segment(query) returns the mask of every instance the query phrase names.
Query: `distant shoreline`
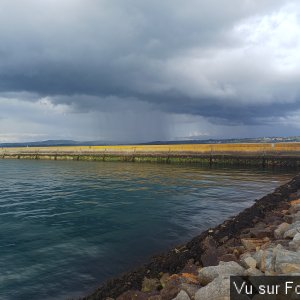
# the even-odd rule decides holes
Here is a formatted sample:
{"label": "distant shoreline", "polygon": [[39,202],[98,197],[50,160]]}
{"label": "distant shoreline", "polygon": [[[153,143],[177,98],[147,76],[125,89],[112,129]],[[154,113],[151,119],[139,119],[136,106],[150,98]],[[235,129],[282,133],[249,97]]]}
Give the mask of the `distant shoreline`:
{"label": "distant shoreline", "polygon": [[292,167],[300,167],[300,143],[295,142],[289,143],[250,143],[228,144],[195,144],[149,145],[87,146],[59,146],[37,147],[20,147],[0,148],[0,158],[5,159],[30,159],[53,160],[97,161],[115,161],[138,162],[175,163],[199,163],[205,165],[229,165],[254,166],[265,167],[269,166]]}

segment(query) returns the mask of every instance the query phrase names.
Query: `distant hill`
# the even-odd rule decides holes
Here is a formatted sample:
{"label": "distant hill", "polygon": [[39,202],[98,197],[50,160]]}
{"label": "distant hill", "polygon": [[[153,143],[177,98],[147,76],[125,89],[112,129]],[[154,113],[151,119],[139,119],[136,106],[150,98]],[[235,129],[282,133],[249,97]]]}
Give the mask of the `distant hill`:
{"label": "distant hill", "polygon": [[45,141],[30,142],[14,143],[0,143],[0,147],[38,147],[57,146],[70,146],[89,145],[106,145],[109,143],[105,143],[97,141],[84,142],[69,140],[47,140]]}
{"label": "distant hill", "polygon": [[149,145],[170,144],[214,144],[241,143],[269,143],[290,142],[300,142],[300,136],[296,136],[294,137],[270,137],[254,138],[250,138],[228,139],[218,139],[196,140],[189,140],[167,141],[156,141],[145,143],[140,143],[143,145]]}
{"label": "distant hill", "polygon": [[[251,138],[229,139],[218,139],[196,140],[188,140],[166,141],[155,141],[143,143],[134,143],[140,145],[145,145],[180,144],[211,144],[234,143],[268,143],[291,142],[300,142],[300,136],[293,137],[273,137]],[[0,143],[0,147],[36,147],[59,146],[79,146],[112,145],[118,145],[118,143],[107,142],[103,141],[87,141],[83,142],[70,140],[48,140],[44,141],[15,143]],[[128,145],[132,145],[132,143],[128,143]],[[122,143],[123,146],[126,143]]]}

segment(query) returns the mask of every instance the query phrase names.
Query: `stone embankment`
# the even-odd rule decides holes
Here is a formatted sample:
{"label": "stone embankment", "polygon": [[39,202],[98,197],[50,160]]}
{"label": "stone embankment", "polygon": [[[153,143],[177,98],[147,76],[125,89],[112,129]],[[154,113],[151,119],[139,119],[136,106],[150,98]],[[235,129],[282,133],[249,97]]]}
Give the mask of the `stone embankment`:
{"label": "stone embankment", "polygon": [[[106,289],[99,290],[85,299],[128,300],[138,299],[147,300],[220,300],[230,299],[230,275],[246,276],[291,275],[300,274],[300,176],[298,175],[289,183],[275,190],[275,192],[259,200],[250,208],[213,229],[209,230],[182,247],[173,250],[175,256],[185,252],[184,257],[188,258],[181,270],[175,273],[169,272],[162,272],[155,274],[151,268],[151,263],[146,266],[145,273],[139,271],[125,275],[122,280],[110,282],[105,288],[118,287],[118,282],[124,284],[126,279],[143,274],[139,288],[130,288],[116,296],[117,290],[112,291],[115,295],[105,296]],[[197,254],[193,253],[195,247],[199,250]]]}

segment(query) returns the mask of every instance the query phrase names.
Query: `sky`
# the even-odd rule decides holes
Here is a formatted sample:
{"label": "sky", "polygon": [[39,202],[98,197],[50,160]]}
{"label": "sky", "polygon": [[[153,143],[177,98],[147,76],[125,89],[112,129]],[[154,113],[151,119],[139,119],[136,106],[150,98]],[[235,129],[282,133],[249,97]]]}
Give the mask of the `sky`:
{"label": "sky", "polygon": [[0,0],[0,142],[18,142],[54,139],[70,139],[80,141],[94,140],[126,143],[162,140],[177,140],[300,135],[300,0],[266,0],[163,0],[42,0]]}

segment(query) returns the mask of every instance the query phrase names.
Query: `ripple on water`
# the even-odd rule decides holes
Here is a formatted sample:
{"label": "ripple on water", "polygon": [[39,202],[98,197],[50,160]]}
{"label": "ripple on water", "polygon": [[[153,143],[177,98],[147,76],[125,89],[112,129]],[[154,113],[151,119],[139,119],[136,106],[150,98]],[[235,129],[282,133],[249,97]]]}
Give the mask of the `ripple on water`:
{"label": "ripple on water", "polygon": [[62,299],[79,295],[93,289],[101,281],[146,260],[149,256],[189,239],[203,230],[217,224],[240,211],[293,176],[293,172],[268,171],[253,169],[207,169],[194,165],[174,165],[114,163],[66,162],[11,160],[0,160],[1,177],[0,186],[0,283],[1,299],[9,300]]}

